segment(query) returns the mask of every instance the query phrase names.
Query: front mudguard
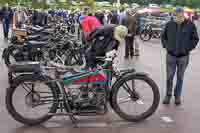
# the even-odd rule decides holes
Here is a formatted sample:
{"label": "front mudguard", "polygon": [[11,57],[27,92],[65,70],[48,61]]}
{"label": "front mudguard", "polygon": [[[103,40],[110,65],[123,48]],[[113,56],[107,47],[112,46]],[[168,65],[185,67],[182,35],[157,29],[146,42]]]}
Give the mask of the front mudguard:
{"label": "front mudguard", "polygon": [[4,48],[2,55],[2,59],[4,59],[8,51],[8,48]]}
{"label": "front mudguard", "polygon": [[116,87],[120,81],[125,80],[123,79],[129,76],[129,75],[142,76],[147,76],[150,74],[143,72],[134,72],[130,73],[131,72],[127,73],[124,73],[118,78],[117,79],[113,85],[112,86],[109,97],[110,106],[113,108],[112,101],[113,90],[114,92]]}

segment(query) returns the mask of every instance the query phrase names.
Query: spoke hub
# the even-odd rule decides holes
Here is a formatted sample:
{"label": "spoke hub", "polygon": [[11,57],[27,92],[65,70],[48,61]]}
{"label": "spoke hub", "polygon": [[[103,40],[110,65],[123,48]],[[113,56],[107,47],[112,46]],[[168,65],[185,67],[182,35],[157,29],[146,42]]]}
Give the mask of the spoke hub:
{"label": "spoke hub", "polygon": [[28,93],[25,97],[25,102],[28,107],[33,108],[36,106],[40,103],[40,95],[38,93],[34,92],[32,92]]}

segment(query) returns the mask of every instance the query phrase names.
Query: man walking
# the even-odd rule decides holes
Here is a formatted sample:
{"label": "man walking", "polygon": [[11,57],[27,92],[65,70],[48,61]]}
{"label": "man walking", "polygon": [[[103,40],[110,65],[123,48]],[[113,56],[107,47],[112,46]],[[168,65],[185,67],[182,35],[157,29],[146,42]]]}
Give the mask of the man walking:
{"label": "man walking", "polygon": [[184,74],[189,62],[189,56],[191,51],[195,48],[198,43],[199,40],[196,28],[194,24],[189,20],[185,19],[183,10],[181,7],[177,7],[176,10],[176,19],[171,21],[167,23],[163,33],[162,36],[162,44],[165,49],[166,49],[167,53],[166,57],[167,79],[167,84],[166,95],[164,99],[163,104],[170,104],[172,93],[173,83],[173,79],[176,72],[177,72],[177,80],[176,85],[174,90],[175,104],[180,106],[181,102],[181,96],[182,88],[183,84]]}
{"label": "man walking", "polygon": [[9,27],[9,25],[12,20],[12,12],[7,3],[4,8],[3,6],[2,13],[2,20],[3,26],[4,38],[7,39],[8,39]]}

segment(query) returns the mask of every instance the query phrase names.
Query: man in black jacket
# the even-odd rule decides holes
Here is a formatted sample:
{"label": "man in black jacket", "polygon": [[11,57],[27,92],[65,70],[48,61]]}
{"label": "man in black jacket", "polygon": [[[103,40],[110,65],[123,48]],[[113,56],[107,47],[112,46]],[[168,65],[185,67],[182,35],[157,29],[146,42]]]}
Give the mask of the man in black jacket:
{"label": "man in black jacket", "polygon": [[176,106],[181,104],[181,95],[184,76],[184,74],[189,62],[189,56],[191,51],[195,48],[198,43],[199,40],[196,28],[194,24],[189,20],[186,20],[184,16],[184,12],[182,8],[181,7],[177,7],[176,12],[176,19],[171,21],[167,23],[163,33],[162,36],[162,43],[163,47],[167,50],[166,64],[167,62],[167,84],[166,95],[164,99],[163,104],[169,104],[171,99],[172,93],[173,84],[173,80],[176,70],[177,72],[177,80],[176,85],[174,90],[175,102]]}
{"label": "man in black jacket", "polygon": [[111,24],[119,24],[119,16],[116,10],[112,11]]}

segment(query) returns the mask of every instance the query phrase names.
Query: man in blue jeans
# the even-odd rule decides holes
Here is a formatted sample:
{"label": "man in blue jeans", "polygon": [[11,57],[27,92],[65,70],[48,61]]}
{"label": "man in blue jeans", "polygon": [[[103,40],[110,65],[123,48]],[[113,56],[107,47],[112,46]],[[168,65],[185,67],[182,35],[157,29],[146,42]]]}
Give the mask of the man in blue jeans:
{"label": "man in blue jeans", "polygon": [[184,15],[184,11],[181,7],[177,7],[176,10],[176,19],[172,20],[167,23],[162,35],[161,41],[164,48],[166,49],[167,53],[166,59],[167,69],[167,84],[166,95],[164,99],[163,104],[170,104],[173,88],[173,79],[176,72],[177,74],[177,80],[176,85],[174,90],[175,102],[176,106],[181,104],[181,96],[182,88],[183,84],[184,74],[189,62],[189,56],[191,51],[195,48],[198,43],[199,40],[196,28],[194,24],[189,20],[185,19]]}
{"label": "man in blue jeans", "polygon": [[3,26],[4,38],[7,39],[8,39],[9,27],[9,25],[12,19],[12,11],[8,6],[8,4],[6,4],[4,8],[3,6],[1,13],[2,11],[2,17],[1,15],[2,19],[1,17]]}

